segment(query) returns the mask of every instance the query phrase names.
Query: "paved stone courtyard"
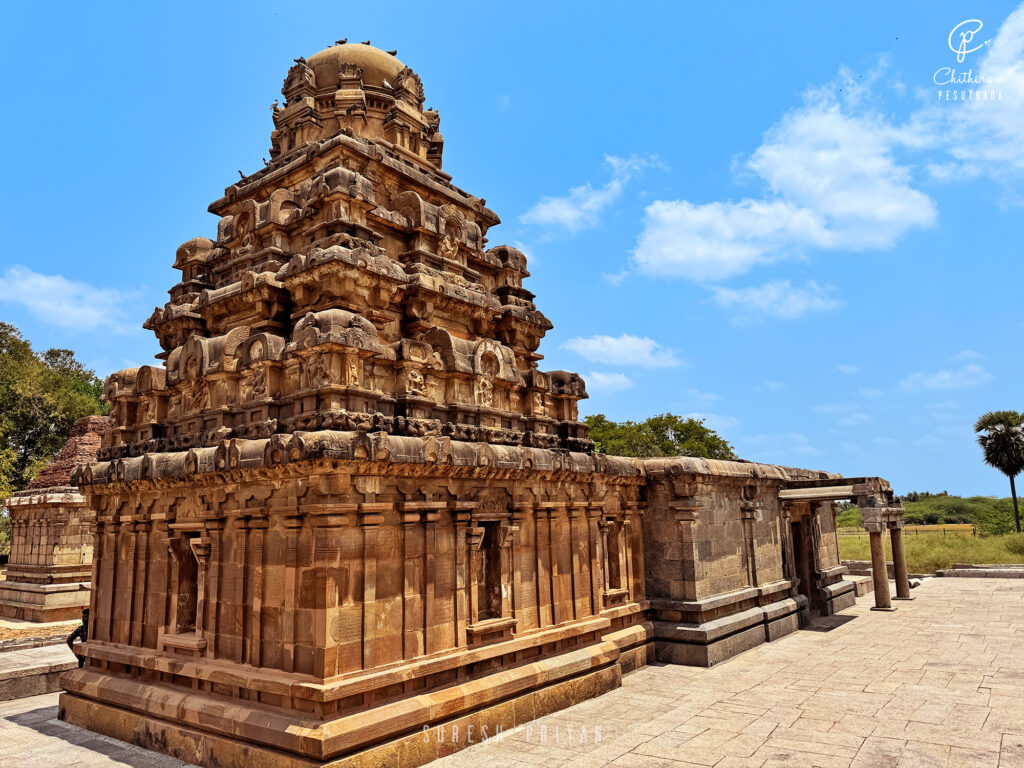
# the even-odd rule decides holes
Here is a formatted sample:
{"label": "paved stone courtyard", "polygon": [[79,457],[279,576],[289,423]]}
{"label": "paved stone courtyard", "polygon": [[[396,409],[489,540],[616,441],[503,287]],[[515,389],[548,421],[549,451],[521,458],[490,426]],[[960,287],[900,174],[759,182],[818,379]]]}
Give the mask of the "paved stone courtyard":
{"label": "paved stone courtyard", "polygon": [[[871,597],[862,598],[855,608],[710,669],[653,665],[626,676],[622,688],[434,763],[440,768],[489,768],[635,766],[658,768],[768,766],[830,767],[905,766],[1024,768],[1024,581],[1005,579],[931,579],[913,592],[916,600],[898,605],[897,614],[870,612]],[[182,763],[56,721],[57,693],[0,703],[0,764],[6,766],[178,766]]]}

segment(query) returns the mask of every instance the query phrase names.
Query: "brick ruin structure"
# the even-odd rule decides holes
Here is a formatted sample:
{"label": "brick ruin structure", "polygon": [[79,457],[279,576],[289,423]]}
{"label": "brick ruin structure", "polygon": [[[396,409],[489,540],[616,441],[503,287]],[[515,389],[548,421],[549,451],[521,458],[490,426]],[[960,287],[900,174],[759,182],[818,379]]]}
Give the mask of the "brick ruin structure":
{"label": "brick ruin structure", "polygon": [[12,538],[6,580],[0,582],[0,617],[39,622],[51,622],[79,619],[83,608],[88,607],[92,562],[91,511],[72,479],[76,466],[95,460],[108,419],[102,416],[89,416],[75,421],[68,441],[56,456],[27,487],[4,502],[9,511],[12,525]]}
{"label": "brick ruin structure", "polygon": [[[196,238],[179,247],[174,265],[183,277],[145,325],[160,339],[164,364],[114,373],[104,387],[114,417],[95,463],[80,470],[80,482],[96,516],[93,600],[86,667],[66,674],[59,716],[74,723],[205,765],[413,765],[618,686],[623,673],[654,659],[707,665],[798,628],[811,610],[830,613],[854,601],[838,560],[832,499],[839,483],[891,509],[891,490],[878,478],[849,481],[824,473],[739,462],[611,457],[596,453],[576,410],[585,384],[575,373],[539,370],[538,346],[551,324],[534,306],[524,254],[510,246],[487,247],[487,232],[500,221],[482,200],[456,187],[441,169],[443,144],[437,111],[426,110],[420,78],[388,51],[342,42],[290,67],[274,117],[271,158],[263,169],[234,183],[209,209],[220,218],[216,239]],[[792,501],[781,495],[802,485],[814,486]]]}

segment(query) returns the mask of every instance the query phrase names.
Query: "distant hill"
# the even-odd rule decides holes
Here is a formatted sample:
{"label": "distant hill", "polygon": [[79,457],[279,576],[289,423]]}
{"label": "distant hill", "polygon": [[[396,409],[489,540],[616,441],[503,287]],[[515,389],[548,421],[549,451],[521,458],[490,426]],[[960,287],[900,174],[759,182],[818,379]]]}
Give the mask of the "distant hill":
{"label": "distant hill", "polygon": [[[902,497],[905,509],[905,522],[912,525],[967,523],[977,526],[979,532],[994,535],[1000,535],[1012,532],[1014,527],[1012,501],[1009,497],[1003,498],[983,496],[963,497],[951,495],[944,491],[940,493],[912,492]],[[840,510],[836,523],[844,528],[862,525],[861,515],[855,506],[849,505]]]}

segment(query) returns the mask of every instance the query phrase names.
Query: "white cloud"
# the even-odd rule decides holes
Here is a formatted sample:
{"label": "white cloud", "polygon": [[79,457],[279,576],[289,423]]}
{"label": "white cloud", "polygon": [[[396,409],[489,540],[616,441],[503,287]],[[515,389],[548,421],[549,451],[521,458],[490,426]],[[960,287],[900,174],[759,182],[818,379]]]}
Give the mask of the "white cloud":
{"label": "white cloud", "polygon": [[647,206],[642,230],[632,257],[636,270],[649,276],[661,278],[681,278],[699,282],[720,280],[742,274],[757,264],[777,260],[783,247],[796,241],[814,241],[822,225],[811,212],[800,209],[784,201],[746,200],[737,203],[717,202],[700,205],[685,201],[669,201],[657,200]]}
{"label": "white cloud", "polygon": [[630,274],[627,268],[615,273],[602,273],[602,278],[611,285],[616,286],[621,285]]}
{"label": "white cloud", "polygon": [[959,431],[961,426],[966,422],[971,427],[974,422],[965,418],[957,402],[950,400],[925,404],[925,408],[929,413],[927,418],[934,426],[933,431],[939,433],[953,424],[957,425],[954,431]]}
{"label": "white cloud", "polygon": [[957,85],[956,90],[964,89],[1002,91],[1002,99],[934,104],[921,118],[933,120],[946,142],[949,161],[932,163],[929,169],[936,180],[947,181],[974,178],[983,175],[1006,182],[1024,172],[1024,7],[1020,7],[1008,16],[976,63],[964,64],[962,69],[970,68],[975,77],[992,80],[991,84]]}
{"label": "white cloud", "polygon": [[783,382],[771,380],[766,380],[754,388],[754,392],[769,391],[779,391],[785,387],[785,383]]}
{"label": "white cloud", "polygon": [[520,220],[524,223],[537,225],[551,231],[560,230],[573,233],[596,226],[600,223],[602,213],[620,197],[627,183],[642,169],[660,164],[657,157],[652,155],[633,155],[627,158],[606,155],[604,159],[613,174],[607,183],[597,188],[588,183],[571,189],[567,195],[562,197],[546,196],[520,216]]}
{"label": "white cloud", "polygon": [[632,387],[633,383],[625,374],[617,372],[601,372],[591,371],[586,378],[586,382],[589,388],[593,391],[612,392],[621,391]]}
{"label": "white cloud", "polygon": [[765,134],[759,147],[732,163],[738,176],[761,182],[761,190],[735,199],[702,202],[684,199],[655,200],[646,207],[643,226],[630,260],[632,270],[655,278],[680,278],[702,283],[715,283],[741,275],[758,266],[802,257],[809,252],[851,252],[892,249],[911,231],[932,227],[937,219],[937,203],[917,185],[917,178],[950,182],[989,177],[1005,185],[1008,202],[1024,207],[1024,194],[1017,186],[1024,175],[1024,4],[1007,17],[988,47],[957,69],[975,76],[976,83],[948,86],[955,91],[1000,92],[999,98],[935,102],[941,85],[918,90],[921,105],[896,118],[876,95],[883,85],[899,98],[906,97],[906,86],[888,71],[885,60],[863,78],[842,67],[834,82],[806,90],[800,105],[783,115]]}
{"label": "white cloud", "polygon": [[69,280],[61,275],[46,275],[38,273],[22,265],[14,265],[5,270],[0,281],[0,301],[23,306],[40,320],[63,328],[90,331],[106,328],[119,333],[135,331],[139,323],[125,320],[125,305],[135,298],[135,294],[108,288],[100,288],[87,283]]}
{"label": "white cloud", "polygon": [[604,335],[597,335],[589,337],[577,337],[567,340],[560,347],[575,352],[591,362],[613,365],[629,365],[647,368],[661,368],[679,366],[682,361],[678,359],[674,350],[663,347],[652,339],[623,333],[616,337]]}
{"label": "white cloud", "polygon": [[973,350],[963,350],[950,358],[954,362],[962,362],[982,360],[986,356]]}
{"label": "white cloud", "polygon": [[698,400],[711,401],[716,400],[720,397],[716,394],[712,393],[703,392],[695,388],[689,388],[686,393],[691,397]]}
{"label": "white cloud", "polygon": [[840,418],[837,422],[838,426],[847,427],[858,426],[872,421],[871,415],[863,412],[852,412]]}
{"label": "white cloud", "polygon": [[904,147],[920,145],[924,140],[915,126],[899,126],[869,106],[871,82],[880,75],[881,68],[864,84],[844,68],[834,83],[805,92],[802,105],[788,113],[766,133],[763,142],[741,167],[763,180],[766,194],[758,197],[701,204],[685,200],[657,200],[645,208],[644,227],[632,256],[634,268],[649,276],[682,278],[700,282],[721,280],[745,273],[758,264],[794,257],[807,249],[851,251],[892,248],[910,229],[930,227],[936,219],[936,205],[929,196],[912,187],[911,169],[897,161],[896,152]]}
{"label": "white cloud", "polygon": [[686,414],[682,418],[690,418],[698,420],[703,420],[706,426],[717,432],[721,433],[740,424],[740,420],[731,416],[709,413],[694,412]]}
{"label": "white cloud", "polygon": [[975,364],[969,364],[957,369],[947,369],[929,373],[921,371],[912,374],[903,379],[899,384],[902,389],[911,391],[925,389],[953,389],[974,387],[984,383],[992,378],[991,374],[979,365]]}
{"label": "white cloud", "polygon": [[715,302],[723,307],[737,309],[736,318],[741,321],[763,316],[786,319],[796,319],[810,312],[819,312],[832,310],[842,306],[842,301],[834,297],[834,290],[827,286],[822,286],[814,281],[809,281],[802,287],[792,285],[791,280],[776,280],[759,285],[740,289],[717,287],[713,289]]}
{"label": "white cloud", "polygon": [[837,364],[837,371],[844,375],[852,375],[857,374],[859,370],[858,366],[854,365],[844,364]]}

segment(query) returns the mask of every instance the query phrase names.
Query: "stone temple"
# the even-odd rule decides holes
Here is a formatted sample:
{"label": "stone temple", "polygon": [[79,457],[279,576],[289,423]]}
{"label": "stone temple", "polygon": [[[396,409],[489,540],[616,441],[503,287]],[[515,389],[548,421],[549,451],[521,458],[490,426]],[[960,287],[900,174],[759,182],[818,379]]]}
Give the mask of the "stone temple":
{"label": "stone temple", "polygon": [[71,478],[77,466],[94,460],[109,419],[102,416],[89,416],[74,422],[69,439],[56,456],[25,489],[4,502],[10,513],[12,525],[12,544],[6,580],[0,582],[0,617],[47,623],[80,618],[82,609],[88,607],[92,559],[91,512]]}
{"label": "stone temple", "polygon": [[219,220],[216,239],[196,238],[179,247],[174,265],[183,275],[145,325],[159,338],[164,364],[114,373],[104,386],[113,417],[96,459],[76,477],[95,516],[92,608],[86,667],[66,673],[59,715],[68,721],[206,766],[415,765],[620,685],[621,674],[654,660],[707,666],[799,628],[811,611],[829,614],[853,603],[853,587],[839,564],[833,501],[856,498],[881,536],[902,519],[885,481],[742,462],[607,457],[596,453],[576,410],[586,386],[576,373],[540,370],[538,346],[551,325],[524,286],[527,259],[515,247],[486,245],[499,217],[443,171],[439,113],[425,108],[420,78],[392,54],[366,44],[340,43],[292,65],[274,110],[271,161],[209,205]]}

